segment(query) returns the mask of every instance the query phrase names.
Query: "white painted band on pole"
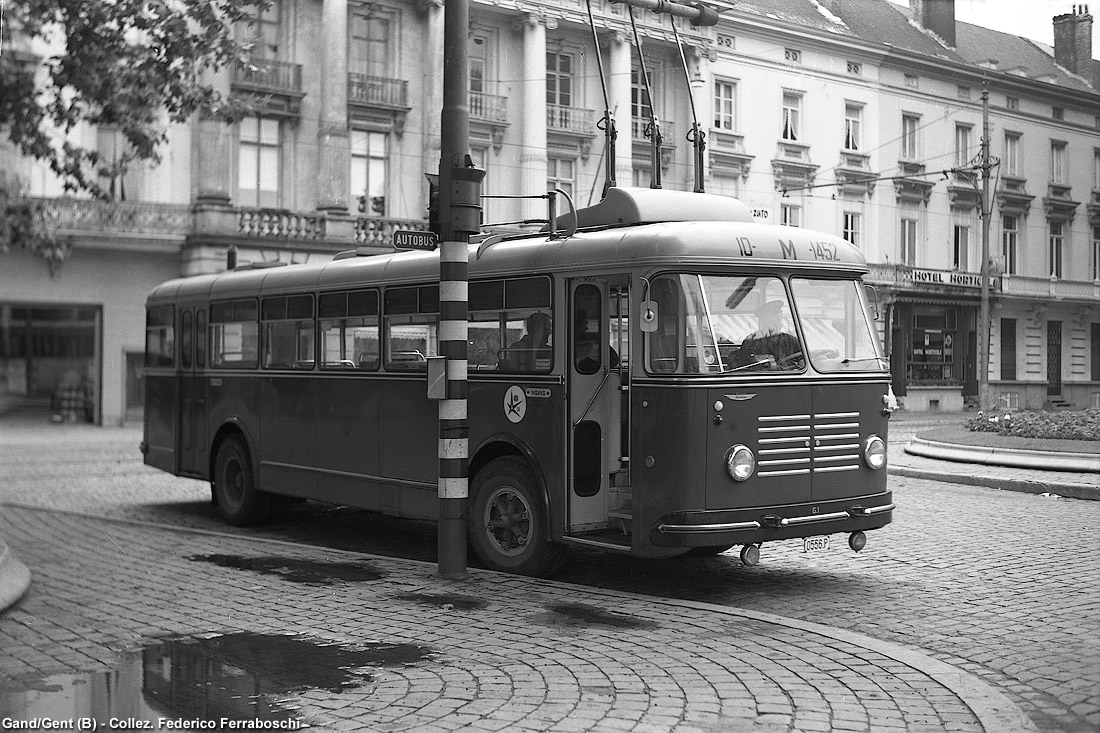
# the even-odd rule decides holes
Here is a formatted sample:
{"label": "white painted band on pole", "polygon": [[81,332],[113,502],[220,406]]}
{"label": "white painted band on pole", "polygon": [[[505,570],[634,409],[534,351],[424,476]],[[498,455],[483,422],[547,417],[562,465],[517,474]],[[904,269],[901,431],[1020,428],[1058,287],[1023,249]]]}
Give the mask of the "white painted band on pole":
{"label": "white painted band on pole", "polygon": [[468,263],[469,255],[469,243],[465,242],[446,241],[440,244],[440,261],[452,263]]}
{"label": "white painted band on pole", "polygon": [[454,439],[447,438],[438,440],[438,457],[450,459],[457,458],[464,458],[468,457],[468,449],[469,443],[468,439]]}
{"label": "white painted band on pole", "polygon": [[468,325],[467,321],[457,320],[445,320],[440,323],[439,330],[439,339],[441,342],[446,341],[453,341],[466,342],[468,334]]}
{"label": "white painted band on pole", "polygon": [[446,377],[450,380],[463,379],[467,377],[468,360],[460,359],[448,359],[446,365]]}
{"label": "white painted band on pole", "polygon": [[438,484],[438,497],[444,499],[463,499],[468,498],[468,478],[440,478]]}
{"label": "white painted band on pole", "polygon": [[440,301],[468,301],[468,283],[465,281],[456,281],[450,280],[440,282]]}
{"label": "white painted band on pole", "polygon": [[466,399],[452,399],[450,400],[441,400],[439,403],[439,419],[444,420],[465,420],[468,416],[468,403]]}

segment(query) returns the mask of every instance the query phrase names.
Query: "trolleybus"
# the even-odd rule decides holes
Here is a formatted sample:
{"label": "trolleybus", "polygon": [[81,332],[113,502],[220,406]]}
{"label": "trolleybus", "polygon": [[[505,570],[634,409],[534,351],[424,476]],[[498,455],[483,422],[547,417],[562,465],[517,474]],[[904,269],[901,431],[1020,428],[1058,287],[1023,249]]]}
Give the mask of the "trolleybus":
{"label": "trolleybus", "polygon": [[[868,270],[859,250],[840,238],[806,229],[759,224],[737,199],[710,194],[612,187],[600,204],[562,216],[542,233],[489,238],[469,246],[469,542],[477,557],[489,568],[533,575],[551,574],[569,545],[585,545],[647,558],[718,552],[740,545],[742,561],[754,564],[764,543],[799,539],[808,549],[827,546],[830,535],[848,535],[852,550],[862,549],[867,532],[890,523],[894,507],[886,479],[886,439],[893,397],[862,275]],[[142,447],[145,463],[173,474],[211,482],[213,497],[228,522],[244,526],[264,522],[286,497],[312,499],[413,518],[437,519],[437,406],[426,394],[427,362],[437,351],[439,315],[439,253],[414,251],[368,256],[352,251],[326,263],[255,267],[173,280],[156,287],[147,300],[146,409]]]}

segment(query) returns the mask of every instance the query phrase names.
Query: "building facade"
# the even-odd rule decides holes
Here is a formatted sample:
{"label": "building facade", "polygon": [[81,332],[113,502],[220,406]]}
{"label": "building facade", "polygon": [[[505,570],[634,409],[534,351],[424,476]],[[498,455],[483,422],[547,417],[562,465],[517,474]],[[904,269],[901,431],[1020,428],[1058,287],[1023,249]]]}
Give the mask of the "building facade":
{"label": "building facade", "polygon": [[[956,21],[953,0],[911,0],[909,9],[885,0],[750,0],[712,3],[721,10],[719,24],[705,28],[635,9],[603,0],[586,2],[473,1],[469,37],[470,156],[486,174],[483,220],[488,228],[547,216],[542,194],[558,188],[582,206],[598,201],[610,167],[618,184],[691,190],[700,179],[708,192],[741,197],[761,220],[836,232],[857,244],[869,260],[896,392],[909,410],[960,409],[977,398],[983,209],[989,210],[991,392],[1005,409],[1100,405],[1100,81],[1091,47],[1092,18],[1083,7],[1054,19],[1056,48]],[[0,256],[0,402],[48,400],[63,372],[77,368],[92,386],[94,420],[110,425],[140,414],[145,293],[166,278],[224,269],[230,249],[240,261],[324,259],[353,246],[389,251],[392,230],[426,227],[427,174],[438,171],[442,96],[443,3],[438,0],[279,0],[238,35],[252,45],[252,64],[226,69],[209,80],[222,91],[254,101],[256,113],[234,124],[203,118],[172,128],[163,162],[104,181],[112,202],[68,197],[41,167],[0,146],[0,158],[25,181],[38,221],[58,243],[52,265],[22,249]],[[110,130],[79,129],[76,133],[110,155],[119,137]],[[982,137],[988,135],[991,162],[988,196],[980,173]],[[690,139],[696,120],[706,145],[698,159]],[[608,146],[605,117],[613,119],[618,139]]]}

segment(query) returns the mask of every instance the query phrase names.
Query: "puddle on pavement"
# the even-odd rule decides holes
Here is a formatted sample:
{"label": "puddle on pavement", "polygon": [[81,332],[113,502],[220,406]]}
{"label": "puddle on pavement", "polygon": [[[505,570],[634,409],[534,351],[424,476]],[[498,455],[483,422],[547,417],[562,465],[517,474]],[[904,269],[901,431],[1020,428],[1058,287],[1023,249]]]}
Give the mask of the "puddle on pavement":
{"label": "puddle on pavement", "polygon": [[607,626],[620,629],[651,629],[660,628],[658,623],[626,614],[610,611],[592,605],[575,603],[561,603],[545,606],[551,613],[541,615],[537,620],[546,625],[579,627],[596,626]]}
{"label": "puddle on pavement", "polygon": [[310,585],[331,585],[339,581],[346,582],[358,582],[375,581],[386,577],[386,573],[378,570],[367,563],[335,562],[323,562],[276,556],[250,557],[223,554],[189,555],[188,560],[212,563],[224,567],[280,577],[288,581]]}
{"label": "puddle on pavement", "polygon": [[482,599],[474,597],[456,594],[405,593],[396,597],[400,600],[405,600],[427,605],[435,605],[447,610],[451,609],[460,611],[479,610],[486,607],[487,603]]}
{"label": "puddle on pavement", "polygon": [[205,638],[185,637],[157,641],[125,657],[115,671],[23,679],[0,679],[0,708],[10,720],[72,720],[87,718],[109,726],[112,721],[136,721],[157,723],[162,720],[239,721],[282,721],[285,726],[300,721],[295,706],[284,699],[288,695],[318,688],[337,694],[372,680],[369,668],[406,666],[432,660],[434,653],[430,648],[408,644],[364,643],[343,645],[308,637],[242,632]]}

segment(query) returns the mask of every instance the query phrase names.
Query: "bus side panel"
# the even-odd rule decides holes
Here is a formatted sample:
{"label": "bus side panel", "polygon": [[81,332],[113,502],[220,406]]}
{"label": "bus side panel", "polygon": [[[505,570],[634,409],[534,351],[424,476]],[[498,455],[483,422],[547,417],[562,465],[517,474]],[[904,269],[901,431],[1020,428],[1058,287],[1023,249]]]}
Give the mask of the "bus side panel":
{"label": "bus side panel", "polygon": [[863,445],[872,434],[886,439],[887,418],[882,415],[882,397],[888,389],[884,383],[879,391],[866,382],[858,384],[842,384],[815,386],[813,394],[814,428],[814,459],[813,500],[824,501],[886,492],[886,469],[872,470],[863,462]]}
{"label": "bus side panel", "polygon": [[[208,428],[206,433],[212,441],[222,426],[230,422],[237,424],[245,433],[246,440],[253,451],[259,450],[259,378],[249,372],[234,372],[226,370],[220,370],[216,372],[208,372],[207,379]],[[211,445],[211,461],[216,457],[217,446]],[[255,465],[258,455],[254,452],[251,456]],[[261,482],[259,488],[264,488]]]}
{"label": "bus side panel", "polygon": [[[438,514],[438,402],[428,399],[426,373],[418,372],[413,378],[380,380],[378,384],[382,392],[380,399],[380,457],[381,473],[384,478],[396,480],[383,486],[381,512],[392,515],[419,518],[435,518]],[[423,488],[408,485],[409,481],[425,484]]]}
{"label": "bus side panel", "polygon": [[[688,428],[696,435],[707,434],[707,510],[776,506],[808,501],[811,497],[810,422],[807,412],[812,388],[791,383],[780,385],[731,385],[723,388],[707,390],[709,398]],[[738,444],[747,446],[757,458],[757,471],[743,483],[733,480],[728,473],[725,460],[729,449]],[[714,408],[719,401],[724,406],[720,412]]]}
{"label": "bus side panel", "polygon": [[706,390],[673,386],[655,387],[638,385],[634,389],[632,398],[635,441],[631,448],[631,471],[634,526],[643,528],[640,535],[636,529],[635,536],[643,541],[659,518],[671,512],[704,509],[706,500],[706,431],[703,422],[709,419],[704,402],[707,396]]}
{"label": "bus side panel", "polygon": [[312,496],[316,487],[315,414],[317,381],[310,373],[299,376],[261,376],[260,425],[260,484],[265,491],[300,496]]}
{"label": "bus side panel", "polygon": [[178,470],[176,450],[176,428],[178,424],[178,379],[174,373],[154,373],[147,371],[145,378],[145,400],[144,429],[146,448],[144,463],[176,475]]}
{"label": "bus side panel", "polygon": [[[471,452],[492,436],[507,436],[514,445],[524,446],[529,450],[537,472],[541,472],[546,483],[550,506],[550,525],[556,538],[560,538],[565,521],[564,508],[567,504],[567,483],[565,471],[565,387],[558,382],[525,380],[523,375],[516,375],[516,382],[484,381],[470,380],[469,416]],[[513,384],[525,391],[522,411],[517,409],[513,400],[506,401],[506,395]]]}
{"label": "bus side panel", "polygon": [[324,470],[317,474],[317,496],[323,500],[377,511],[381,510],[381,484],[376,480],[380,472],[379,454],[382,425],[381,396],[387,384],[373,377],[335,376],[320,381],[317,405],[317,427],[316,436],[318,466]]}

